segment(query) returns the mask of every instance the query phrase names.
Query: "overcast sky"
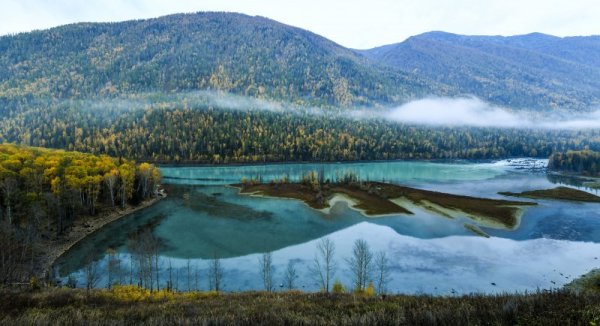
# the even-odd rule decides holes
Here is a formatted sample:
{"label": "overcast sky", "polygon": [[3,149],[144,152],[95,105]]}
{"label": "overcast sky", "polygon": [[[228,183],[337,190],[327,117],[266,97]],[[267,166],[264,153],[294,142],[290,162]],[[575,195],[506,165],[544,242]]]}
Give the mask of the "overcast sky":
{"label": "overcast sky", "polygon": [[45,28],[82,21],[102,22],[155,17],[173,13],[205,11],[229,11],[269,17],[284,23],[304,28],[324,36],[342,45],[354,48],[366,48],[403,41],[407,37],[429,31],[438,30],[463,34],[510,35],[540,32],[561,36],[600,34],[600,3],[596,0],[395,0],[302,0],[294,1],[272,0],[0,0],[0,35]]}

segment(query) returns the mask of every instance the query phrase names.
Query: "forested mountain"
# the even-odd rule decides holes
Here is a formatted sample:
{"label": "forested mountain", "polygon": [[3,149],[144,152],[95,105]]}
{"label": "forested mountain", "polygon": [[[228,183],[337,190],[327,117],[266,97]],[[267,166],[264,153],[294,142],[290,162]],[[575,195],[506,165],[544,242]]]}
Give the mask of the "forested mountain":
{"label": "forested mountain", "polygon": [[456,86],[461,93],[472,94],[492,103],[515,108],[585,110],[600,104],[600,36],[562,38],[537,33],[512,37],[492,36],[468,36],[439,32],[431,32],[412,37],[401,43],[384,46],[360,52],[371,59],[441,83]]}
{"label": "forested mountain", "polygon": [[[0,142],[74,150],[158,162],[208,163],[286,161],[327,161],[420,158],[494,158],[518,156],[548,156],[554,151],[600,149],[600,136],[596,130],[573,131],[442,128],[408,126],[379,119],[355,119],[344,111],[353,106],[386,106],[428,96],[449,96],[475,94],[488,101],[514,108],[583,110],[600,102],[599,37],[561,38],[537,34],[515,37],[476,37],[439,33],[430,33],[414,37],[402,43],[364,51],[351,50],[310,32],[264,18],[228,13],[196,13],[117,23],[81,23],[0,38]],[[197,102],[194,94],[217,94],[219,105],[204,100]],[[262,100],[240,108],[240,97],[232,98],[231,93]],[[264,107],[262,99],[270,99],[284,109],[274,112]],[[311,113],[312,106],[321,107],[318,114]]]}
{"label": "forested mountain", "polygon": [[359,106],[388,105],[428,96],[476,95],[486,101],[511,108],[585,110],[600,104],[600,37],[575,37],[561,38],[540,34],[533,34],[510,37],[488,36],[465,36],[439,32],[432,32],[412,37],[402,43],[361,51],[348,49],[313,33],[265,18],[231,13],[195,13],[116,23],[80,23],[45,30],[0,37],[0,100],[13,100],[28,97],[68,98],[107,97],[145,92],[176,92],[211,89],[261,98],[267,98],[311,105]]}
{"label": "forested mountain", "polygon": [[0,38],[0,97],[11,99],[27,96],[62,98],[76,98],[118,95],[152,91],[163,92],[174,92],[205,89],[216,89],[249,96],[273,98],[308,104],[345,106],[397,102],[430,94],[447,94],[449,88],[425,81],[416,75],[378,66],[362,56],[313,33],[264,18],[230,13],[198,13],[166,16],[161,18],[113,23],[81,23]]}

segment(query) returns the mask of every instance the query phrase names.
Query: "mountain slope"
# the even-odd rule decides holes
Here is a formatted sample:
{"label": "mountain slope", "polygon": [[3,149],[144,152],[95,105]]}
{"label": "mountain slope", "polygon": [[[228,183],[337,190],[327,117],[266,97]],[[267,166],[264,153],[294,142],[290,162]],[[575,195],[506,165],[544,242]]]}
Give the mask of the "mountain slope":
{"label": "mountain slope", "polygon": [[379,67],[360,55],[313,33],[264,18],[228,13],[198,13],[166,16],[155,19],[131,21],[119,23],[83,23],[0,38],[0,97],[16,98],[26,95],[66,98],[100,96],[151,91],[174,92],[202,89],[217,89],[245,95],[321,104],[350,105],[397,102],[430,93],[445,93],[445,88],[428,82],[412,74]]}
{"label": "mountain slope", "polygon": [[537,33],[511,37],[489,36],[466,36],[440,32],[432,32],[412,37],[401,43],[384,46],[359,52],[375,61],[446,84],[456,86],[463,94],[472,94],[494,103],[510,107],[544,109],[566,109],[585,110],[600,104],[600,37],[577,37],[561,38]]}

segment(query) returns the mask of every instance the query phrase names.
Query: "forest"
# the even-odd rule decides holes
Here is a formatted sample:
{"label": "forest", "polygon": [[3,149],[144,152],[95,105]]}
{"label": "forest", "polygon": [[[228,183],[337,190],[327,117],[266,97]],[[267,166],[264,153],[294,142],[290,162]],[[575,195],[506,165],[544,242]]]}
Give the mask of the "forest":
{"label": "forest", "polygon": [[595,177],[600,177],[600,152],[585,150],[587,151],[569,151],[565,153],[555,153],[550,157],[548,165],[549,170],[554,171],[570,173],[586,176]]}
{"label": "forest", "polygon": [[[0,37],[0,94],[12,99],[28,96],[63,99],[101,96],[110,98],[120,94],[132,94],[153,91],[168,93],[204,89],[220,90],[253,97],[278,99],[315,105],[328,104],[338,105],[388,103],[432,92],[433,86],[422,78],[390,67],[383,68],[351,50],[313,33],[276,22],[266,18],[227,13],[197,13],[118,23],[75,24],[42,31]],[[435,94],[445,94],[447,85]]]}
{"label": "forest", "polygon": [[45,249],[40,247],[41,241],[59,239],[75,221],[84,217],[97,216],[101,211],[122,208],[130,204],[134,204],[154,196],[160,181],[160,171],[152,165],[147,163],[138,164],[126,159],[95,155],[5,144],[0,146],[0,284],[25,280],[36,273],[36,257]]}
{"label": "forest", "polygon": [[5,105],[7,119],[0,121],[0,141],[19,143],[24,145],[57,148],[121,157],[127,157],[142,161],[164,163],[192,163],[215,164],[295,161],[321,161],[326,162],[368,160],[413,159],[493,159],[525,156],[547,158],[553,153],[571,150],[600,150],[600,131],[594,129],[578,130],[469,128],[465,127],[431,127],[401,124],[376,118],[353,118],[351,112],[340,109],[323,109],[317,113],[295,108],[272,111],[264,109],[230,109],[214,105],[206,101],[193,102],[163,95],[141,95],[135,98],[99,102],[23,100],[22,104]]}

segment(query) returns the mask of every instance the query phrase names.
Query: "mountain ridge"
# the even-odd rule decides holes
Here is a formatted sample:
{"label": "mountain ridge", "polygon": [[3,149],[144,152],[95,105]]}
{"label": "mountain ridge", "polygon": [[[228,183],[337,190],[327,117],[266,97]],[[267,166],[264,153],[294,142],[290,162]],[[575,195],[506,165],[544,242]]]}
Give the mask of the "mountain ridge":
{"label": "mountain ridge", "polygon": [[173,14],[159,18],[113,23],[88,23],[72,24],[41,31],[0,38],[0,94],[18,95],[29,94],[63,98],[127,92],[159,91],[167,92],[202,89],[216,89],[257,97],[265,96],[293,101],[314,100],[319,103],[342,105],[363,105],[381,102],[393,102],[430,93],[431,85],[426,81],[398,70],[384,69],[355,52],[314,33],[261,17],[227,13]]}
{"label": "mountain ridge", "polygon": [[109,23],[76,23],[38,31],[0,36],[0,98],[8,102],[25,98],[53,98],[64,99],[115,96],[148,92],[172,93],[199,90],[219,90],[252,97],[279,100],[305,105],[352,107],[391,106],[430,96],[475,96],[493,104],[514,109],[581,111],[589,110],[600,105],[600,36],[578,37],[560,37],[539,33],[511,36],[471,36],[435,31],[413,36],[402,42],[364,50],[349,49],[310,31],[285,24],[265,17],[223,12],[201,12]]}
{"label": "mountain ridge", "polygon": [[468,36],[437,31],[426,33],[411,37],[403,42],[360,51],[364,55],[378,62],[398,68],[404,71],[417,72],[421,75],[440,82],[457,86],[461,93],[469,93],[496,104],[503,104],[510,107],[559,109],[567,107],[576,110],[585,110],[600,105],[600,37],[567,37],[563,38],[537,33],[514,36]]}

